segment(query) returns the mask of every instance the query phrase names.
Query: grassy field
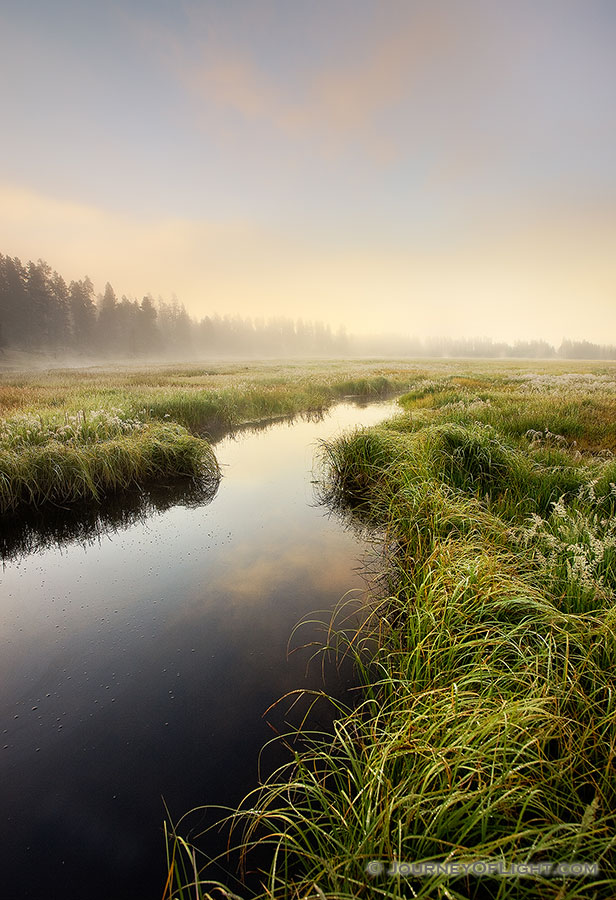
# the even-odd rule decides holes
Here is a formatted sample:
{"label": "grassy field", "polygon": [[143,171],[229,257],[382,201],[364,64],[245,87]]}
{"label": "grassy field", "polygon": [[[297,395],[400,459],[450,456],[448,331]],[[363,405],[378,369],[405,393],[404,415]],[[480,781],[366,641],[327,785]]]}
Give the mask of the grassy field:
{"label": "grassy field", "polygon": [[[616,608],[616,365],[444,360],[434,362],[244,363],[3,373],[0,384],[0,510],[5,514],[102,498],[130,487],[186,474],[215,481],[220,475],[209,438],[237,425],[325,408],[345,396],[375,397],[400,392],[400,415],[380,427],[356,432],[322,448],[323,489],[333,507],[386,535],[383,575],[361,632],[333,629],[324,653],[344,654],[354,660],[360,689],[348,707],[337,702],[334,733],[292,733],[286,739],[295,752],[228,820],[250,867],[255,847],[273,861],[262,877],[261,898],[548,898],[564,900],[616,897]],[[232,896],[224,886],[208,882],[196,848],[186,843],[179,830],[170,836],[167,898]],[[410,873],[409,864],[481,862],[491,866],[544,865],[521,877]],[[587,875],[546,872],[549,865],[592,863]]]}
{"label": "grassy field", "polygon": [[318,363],[291,364],[234,364],[76,369],[5,373],[0,380],[0,513],[15,513],[48,505],[65,506],[81,501],[99,501],[103,496],[135,486],[184,474],[215,479],[220,475],[208,438],[240,424],[322,409],[346,395],[374,397],[405,389],[412,383],[416,367],[410,364],[362,363]]}
{"label": "grassy field", "polygon": [[[334,631],[324,651],[353,657],[361,689],[348,707],[338,703],[333,733],[292,733],[285,738],[293,749],[288,762],[230,814],[231,842],[238,842],[249,864],[255,847],[269,854],[270,868],[262,872],[261,898],[546,898],[566,900],[616,897],[616,520],[616,367],[554,366],[452,363],[417,372],[395,419],[379,427],[354,432],[322,448],[324,487],[332,506],[386,533],[385,588],[376,594],[361,632]],[[198,850],[184,842],[179,829],[170,842],[170,876],[166,897],[232,896],[203,873]],[[433,867],[437,862],[464,865],[480,863],[513,872],[515,866],[535,866],[517,875],[484,875],[460,867],[455,877]],[[433,864],[432,873],[413,874],[408,865]]]}
{"label": "grassy field", "polygon": [[[97,501],[107,494],[177,475],[219,478],[215,455],[206,439],[240,424],[323,409],[347,395],[370,397],[410,390],[408,402],[425,411],[435,405],[447,418],[462,422],[475,415],[478,402],[484,403],[483,418],[489,423],[497,408],[512,419],[507,428],[543,427],[540,397],[533,394],[534,384],[523,382],[526,372],[545,372],[544,379],[570,371],[566,363],[509,363],[469,361],[463,367],[449,360],[412,362],[370,361],[319,361],[166,365],[143,367],[98,367],[27,372],[5,370],[0,377],[0,514],[53,505],[65,507],[80,501]],[[581,450],[591,447],[609,416],[609,394],[595,389],[611,378],[609,364],[599,370],[590,363],[579,363],[578,392],[587,382],[595,390],[590,397],[583,396],[581,411],[572,391],[564,392],[558,416],[552,425],[568,438],[578,436]],[[513,392],[526,384],[528,407],[517,407]],[[616,442],[613,422],[601,440],[611,448]],[[489,412],[488,388],[498,394],[496,406]],[[477,382],[477,391],[472,395],[473,379]]]}

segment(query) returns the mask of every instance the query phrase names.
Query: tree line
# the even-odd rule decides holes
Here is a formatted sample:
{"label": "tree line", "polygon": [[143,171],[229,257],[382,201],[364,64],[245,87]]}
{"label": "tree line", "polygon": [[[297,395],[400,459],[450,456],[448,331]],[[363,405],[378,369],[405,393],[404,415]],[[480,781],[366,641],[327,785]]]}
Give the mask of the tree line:
{"label": "tree line", "polygon": [[558,348],[543,340],[518,341],[511,343],[501,342],[488,338],[441,338],[437,337],[424,339],[391,335],[376,335],[369,338],[352,338],[354,352],[360,355],[436,358],[492,358],[549,359],[585,359],[608,360],[616,359],[616,346],[612,345],[591,343],[585,340],[577,341],[563,339]]}
{"label": "tree line", "polygon": [[68,283],[42,259],[24,264],[17,258],[0,254],[0,352],[9,349],[106,359],[236,356],[282,357],[289,356],[330,356],[465,357],[509,358],[616,359],[616,347],[564,339],[558,348],[542,340],[508,343],[486,339],[423,339],[384,334],[365,337],[349,336],[344,329],[333,331],[324,323],[281,317],[265,319],[215,314],[198,319],[191,317],[177,298],[169,302],[146,295],[140,300],[122,295],[119,299],[110,283],[97,295],[89,277]]}
{"label": "tree line", "polygon": [[183,304],[175,299],[169,302],[146,295],[140,300],[123,296],[118,298],[111,284],[107,283],[102,294],[96,295],[92,282],[88,277],[69,283],[43,260],[23,264],[19,259],[0,254],[0,348],[50,352],[59,355],[77,354],[91,357],[114,358],[216,355],[250,355],[273,356],[316,355],[338,356],[348,354],[348,338],[343,328],[334,334],[329,325],[300,319],[296,321],[283,317],[265,319],[214,315],[197,320],[188,314]]}

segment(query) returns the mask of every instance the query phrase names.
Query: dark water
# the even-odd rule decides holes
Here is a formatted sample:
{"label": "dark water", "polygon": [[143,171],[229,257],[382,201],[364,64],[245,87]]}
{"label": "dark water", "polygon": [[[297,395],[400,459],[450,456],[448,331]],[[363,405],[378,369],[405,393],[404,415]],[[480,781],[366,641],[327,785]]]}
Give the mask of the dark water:
{"label": "dark water", "polygon": [[[288,690],[321,684],[318,665],[306,671],[308,650],[287,656],[287,643],[294,625],[312,610],[329,610],[350,589],[360,596],[364,585],[359,564],[363,543],[356,533],[318,504],[311,475],[316,441],[357,424],[373,424],[391,414],[392,404],[348,405],[340,405],[317,422],[280,423],[256,433],[245,432],[216,444],[224,476],[215,494],[185,484],[125,498],[124,503],[78,517],[54,517],[6,532],[0,539],[5,558],[1,579],[0,628],[0,796],[2,897],[83,899],[160,898],[165,880],[164,800],[173,819],[200,804],[235,804],[256,784],[258,751],[273,734],[262,713]],[[278,729],[285,726],[282,706],[267,717]],[[308,626],[295,641],[298,645],[316,635]],[[334,669],[329,671],[329,689],[340,689]],[[274,750],[262,760],[265,767],[279,761]],[[200,828],[206,820],[199,813],[190,827]]]}

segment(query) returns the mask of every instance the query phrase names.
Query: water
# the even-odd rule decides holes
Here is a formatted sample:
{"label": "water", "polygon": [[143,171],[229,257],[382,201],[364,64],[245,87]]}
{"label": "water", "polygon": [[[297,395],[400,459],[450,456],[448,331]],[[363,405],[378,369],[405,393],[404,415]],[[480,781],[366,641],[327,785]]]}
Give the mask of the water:
{"label": "water", "polygon": [[[0,633],[0,801],[3,896],[14,898],[52,896],[68,900],[161,897],[165,878],[163,826],[166,803],[173,820],[199,804],[236,804],[257,782],[258,750],[273,734],[262,713],[288,690],[321,684],[318,665],[306,670],[308,650],[287,656],[287,642],[296,623],[312,610],[330,610],[349,589],[362,594],[361,537],[317,503],[311,472],[316,442],[357,424],[373,424],[391,415],[392,403],[357,404],[341,404],[317,421],[280,422],[266,429],[225,438],[215,447],[224,475],[214,497],[186,485],[133,496],[98,513],[29,524],[0,538],[6,556],[1,578]],[[267,715],[276,728],[284,728],[285,706]],[[339,677],[332,668],[327,688],[340,690]],[[262,759],[265,769],[278,760],[274,749]],[[187,823],[196,828],[206,821],[200,813]],[[304,639],[316,636],[308,627]]]}

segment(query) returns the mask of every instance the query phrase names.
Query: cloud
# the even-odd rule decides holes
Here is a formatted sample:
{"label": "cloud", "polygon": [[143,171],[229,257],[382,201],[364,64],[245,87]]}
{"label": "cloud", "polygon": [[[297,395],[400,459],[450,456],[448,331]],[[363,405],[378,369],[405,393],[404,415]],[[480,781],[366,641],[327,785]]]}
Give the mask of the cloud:
{"label": "cloud", "polygon": [[431,2],[340,0],[326,4],[292,4],[261,1],[245,6],[183,4],[184,20],[173,29],[143,21],[141,38],[184,88],[189,115],[210,143],[249,150],[258,158],[268,151],[275,160],[324,158],[348,161],[354,169],[366,162],[391,165],[405,164],[450,188],[465,187],[470,192],[491,177],[518,186],[556,177],[555,157],[559,162],[562,182],[576,176],[588,177],[588,159],[593,155],[602,169],[610,167],[597,145],[608,147],[613,134],[612,93],[614,66],[598,4],[592,3],[593,15],[583,15],[574,0],[563,0],[557,13],[525,0],[509,7],[480,0]]}
{"label": "cloud", "polygon": [[347,9],[347,18],[334,16],[329,23],[329,39],[312,34],[311,58],[303,64],[277,63],[267,56],[262,47],[252,47],[210,27],[207,38],[197,42],[197,49],[187,53],[187,46],[178,47],[177,41],[168,43],[166,55],[189,90],[209,107],[233,113],[249,123],[266,123],[291,138],[310,138],[327,151],[353,141],[372,151],[387,147],[386,137],[379,133],[379,118],[402,103],[418,99],[437,60],[448,60],[468,29],[459,29],[454,18],[443,17],[431,7],[418,7],[391,2],[376,11],[380,14],[372,19],[358,7]]}

